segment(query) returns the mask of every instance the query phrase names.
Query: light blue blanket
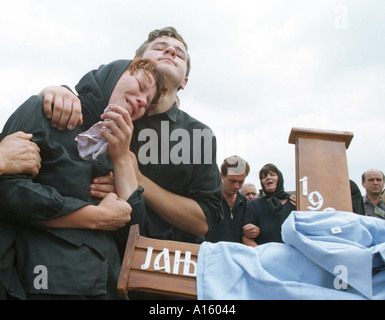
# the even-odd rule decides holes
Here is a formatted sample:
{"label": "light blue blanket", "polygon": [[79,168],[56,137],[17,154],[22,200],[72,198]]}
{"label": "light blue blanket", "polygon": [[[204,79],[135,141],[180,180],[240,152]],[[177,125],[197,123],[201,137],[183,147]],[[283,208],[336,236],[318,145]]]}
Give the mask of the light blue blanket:
{"label": "light blue blanket", "polygon": [[211,300],[292,299],[376,299],[385,300],[385,220],[377,218],[358,215],[353,213],[336,211],[328,212],[307,212],[293,211],[282,226],[282,236],[285,243],[268,243],[253,248],[237,243],[222,242],[214,243],[202,242],[198,255],[197,272],[197,289],[198,299]]}

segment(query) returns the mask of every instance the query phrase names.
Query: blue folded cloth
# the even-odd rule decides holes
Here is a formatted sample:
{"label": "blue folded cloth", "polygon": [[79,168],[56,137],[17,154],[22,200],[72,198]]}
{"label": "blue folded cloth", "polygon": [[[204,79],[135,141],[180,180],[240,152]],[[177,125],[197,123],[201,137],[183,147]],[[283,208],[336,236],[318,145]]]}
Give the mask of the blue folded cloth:
{"label": "blue folded cloth", "polygon": [[307,212],[293,211],[282,225],[282,237],[285,243],[267,243],[253,248],[241,244],[225,242],[214,243],[202,242],[198,255],[197,272],[197,287],[198,299],[246,300],[257,299],[297,299],[336,299],[340,300],[349,299],[385,299],[385,221],[374,217],[363,216],[348,212],[335,211],[327,212]]}

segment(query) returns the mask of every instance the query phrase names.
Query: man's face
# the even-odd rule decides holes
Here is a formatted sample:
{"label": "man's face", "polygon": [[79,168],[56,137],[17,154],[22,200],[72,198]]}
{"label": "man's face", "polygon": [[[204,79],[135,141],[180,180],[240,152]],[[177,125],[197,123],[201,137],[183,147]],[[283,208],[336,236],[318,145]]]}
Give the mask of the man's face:
{"label": "man's face", "polygon": [[143,70],[139,69],[136,75],[132,75],[127,69],[119,79],[114,88],[109,101],[109,104],[116,104],[128,110],[133,121],[143,116],[156,94],[156,83],[154,78],[151,74],[150,80],[146,76]]}
{"label": "man's face", "polygon": [[186,76],[187,64],[187,50],[182,42],[172,37],[163,36],[156,39],[149,44],[141,57],[151,59],[156,63],[158,68],[165,76],[170,90],[181,88],[182,90],[186,86],[188,79]]}
{"label": "man's face", "polygon": [[246,173],[244,173],[240,175],[231,174],[231,173],[230,169],[225,177],[222,173],[223,190],[223,194],[232,195],[237,194],[244,182],[246,177]]}
{"label": "man's face", "polygon": [[248,201],[257,197],[257,195],[256,188],[252,186],[245,186],[242,188],[242,192],[245,197],[246,197],[247,201]]}
{"label": "man's face", "polygon": [[384,182],[383,175],[380,171],[374,170],[370,170],[366,172],[365,177],[365,182],[362,182],[363,187],[366,189],[366,194],[376,196],[380,195],[384,187]]}

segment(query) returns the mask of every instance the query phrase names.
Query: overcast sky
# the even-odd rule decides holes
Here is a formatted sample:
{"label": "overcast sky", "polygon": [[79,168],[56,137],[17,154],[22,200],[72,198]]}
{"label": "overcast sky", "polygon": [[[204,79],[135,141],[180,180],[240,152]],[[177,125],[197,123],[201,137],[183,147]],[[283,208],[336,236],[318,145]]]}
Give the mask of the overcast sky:
{"label": "overcast sky", "polygon": [[360,185],[360,177],[363,171],[372,167],[385,170],[385,119],[383,106],[385,99],[385,21],[385,0],[360,1],[306,0],[167,0],[163,1],[153,0],[70,0],[62,1],[42,0],[28,1],[24,0],[1,1],[0,20],[0,129],[15,109],[31,95],[37,93],[46,86],[66,84],[73,88],[82,75],[104,63],[121,58],[132,58],[136,49],[153,29],[169,26],[175,26],[188,43],[192,66],[188,85],[180,95],[182,109],[211,127],[218,138],[218,164],[226,157],[235,154],[242,156],[250,163],[251,171],[247,181],[256,183],[259,188],[258,170],[268,162],[276,164],[284,174],[286,190],[295,190],[295,160],[294,145],[287,143],[292,127],[301,127],[353,132],[354,137],[347,152],[350,178]]}

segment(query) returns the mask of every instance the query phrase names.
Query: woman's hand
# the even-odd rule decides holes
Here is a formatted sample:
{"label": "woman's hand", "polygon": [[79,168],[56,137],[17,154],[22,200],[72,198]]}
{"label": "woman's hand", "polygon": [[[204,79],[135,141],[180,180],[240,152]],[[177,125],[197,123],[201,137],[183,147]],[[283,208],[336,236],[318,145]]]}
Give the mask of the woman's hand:
{"label": "woman's hand", "polygon": [[127,201],[131,195],[138,187],[138,182],[131,159],[130,145],[133,131],[133,126],[130,114],[125,108],[115,105],[110,105],[110,111],[106,112],[100,117],[104,120],[103,125],[107,129],[101,129],[100,133],[108,142],[107,153],[113,163],[114,169],[114,182],[116,193],[120,198]]}
{"label": "woman's hand", "polygon": [[92,184],[91,185],[90,192],[91,196],[95,198],[95,200],[99,202],[103,199],[110,193],[115,193],[115,188],[114,181],[113,172],[110,172],[107,176],[98,177],[94,179]]}
{"label": "woman's hand", "polygon": [[107,151],[110,158],[113,161],[114,165],[118,163],[129,161],[130,157],[130,146],[133,130],[133,126],[130,114],[125,108],[115,105],[111,105],[110,108],[111,111],[105,112],[101,117],[104,121],[102,125],[110,130],[102,129],[101,128],[100,133],[108,142],[108,146]]}

